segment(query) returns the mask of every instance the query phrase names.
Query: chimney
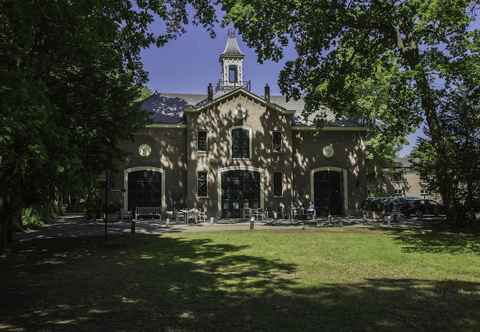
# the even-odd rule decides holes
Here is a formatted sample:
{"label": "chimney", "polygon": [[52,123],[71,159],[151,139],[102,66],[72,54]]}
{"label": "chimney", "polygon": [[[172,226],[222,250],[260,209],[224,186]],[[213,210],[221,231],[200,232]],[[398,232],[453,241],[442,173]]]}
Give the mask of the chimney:
{"label": "chimney", "polygon": [[207,97],[208,95],[207,99],[208,101],[212,101],[213,99],[213,88],[212,83],[209,83],[207,90]]}
{"label": "chimney", "polygon": [[264,90],[264,97],[267,102],[270,102],[270,88],[268,84],[266,84]]}

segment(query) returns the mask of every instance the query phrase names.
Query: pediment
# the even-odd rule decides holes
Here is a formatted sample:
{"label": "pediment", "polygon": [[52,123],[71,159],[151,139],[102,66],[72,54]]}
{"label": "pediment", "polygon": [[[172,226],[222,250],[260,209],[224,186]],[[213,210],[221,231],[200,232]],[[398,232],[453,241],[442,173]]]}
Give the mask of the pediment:
{"label": "pediment", "polygon": [[211,101],[205,100],[195,106],[191,106],[185,109],[185,112],[201,112],[205,110],[215,106],[221,103],[243,96],[257,103],[259,103],[263,106],[271,108],[285,114],[294,114],[294,112],[286,109],[276,104],[266,100],[266,99],[253,93],[249,91],[244,88],[240,87],[241,88],[234,89],[223,94],[215,96]]}

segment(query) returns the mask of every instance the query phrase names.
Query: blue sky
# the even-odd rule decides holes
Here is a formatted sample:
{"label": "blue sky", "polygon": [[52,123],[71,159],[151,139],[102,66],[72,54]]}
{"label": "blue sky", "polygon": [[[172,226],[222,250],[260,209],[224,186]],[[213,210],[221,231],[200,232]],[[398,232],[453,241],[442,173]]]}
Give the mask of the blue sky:
{"label": "blue sky", "polygon": [[[150,77],[149,88],[162,92],[206,93],[208,83],[218,81],[220,77],[220,66],[218,58],[224,49],[227,36],[227,29],[216,28],[217,37],[212,40],[204,28],[187,25],[187,33],[171,41],[161,48],[152,47],[142,52],[142,57],[145,69],[149,72]],[[293,48],[288,48],[285,53],[285,57],[280,63],[268,62],[261,64],[257,63],[255,52],[248,48],[239,35],[237,35],[239,46],[246,56],[244,63],[244,80],[251,80],[253,91],[257,93],[263,93],[263,88],[266,83],[270,85],[272,94],[280,94],[277,82],[279,72],[286,61],[295,57],[295,52]]]}

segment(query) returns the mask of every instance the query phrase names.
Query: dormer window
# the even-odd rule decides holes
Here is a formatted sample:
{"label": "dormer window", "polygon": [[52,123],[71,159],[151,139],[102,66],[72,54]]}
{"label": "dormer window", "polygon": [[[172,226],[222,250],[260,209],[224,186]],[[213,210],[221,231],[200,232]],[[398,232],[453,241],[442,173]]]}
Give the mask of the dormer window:
{"label": "dormer window", "polygon": [[232,158],[241,159],[246,159],[250,158],[251,146],[250,129],[241,127],[236,127],[231,130],[231,135],[232,141],[231,152]]}
{"label": "dormer window", "polygon": [[238,69],[236,65],[229,65],[228,70],[228,78],[230,83],[237,83],[238,81]]}

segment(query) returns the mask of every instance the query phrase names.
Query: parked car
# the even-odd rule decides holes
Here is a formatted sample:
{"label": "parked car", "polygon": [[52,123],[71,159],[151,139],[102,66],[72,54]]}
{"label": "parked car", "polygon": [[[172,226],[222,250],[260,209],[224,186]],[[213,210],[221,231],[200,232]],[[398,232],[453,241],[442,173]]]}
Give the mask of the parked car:
{"label": "parked car", "polygon": [[366,199],[362,205],[362,207],[364,214],[368,215],[373,212],[379,212],[387,214],[390,214],[397,211],[403,214],[407,218],[414,216],[418,218],[422,218],[429,215],[436,216],[444,214],[446,209],[440,204],[432,200],[414,197],[385,196],[387,197],[370,197]]}
{"label": "parked car", "polygon": [[409,218],[413,215],[418,218],[422,218],[427,215],[437,216],[445,213],[444,208],[441,204],[432,200],[426,199],[406,199],[399,203],[398,210],[408,218]]}

